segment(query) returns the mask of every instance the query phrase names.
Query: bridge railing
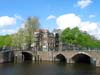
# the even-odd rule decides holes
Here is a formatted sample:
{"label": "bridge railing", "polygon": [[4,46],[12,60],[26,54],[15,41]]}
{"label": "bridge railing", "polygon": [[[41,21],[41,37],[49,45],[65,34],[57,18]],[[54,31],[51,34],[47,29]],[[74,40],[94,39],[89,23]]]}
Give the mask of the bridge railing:
{"label": "bridge railing", "polygon": [[[63,51],[63,52],[66,51],[91,51],[100,52],[100,49],[74,49],[70,50],[72,49],[60,50],[62,49],[55,51],[56,50],[50,51],[45,51],[48,52],[52,52]],[[36,51],[32,50],[22,50],[18,49],[15,49],[11,50],[1,50],[0,53],[13,51],[29,51],[36,52],[40,52],[37,50],[38,51],[34,50]],[[46,52],[44,51],[39,51],[42,52]]]}
{"label": "bridge railing", "polygon": [[17,50],[19,49],[15,49],[13,50],[1,50],[0,53],[6,52],[15,51],[27,51],[25,50],[19,50],[21,49]]}

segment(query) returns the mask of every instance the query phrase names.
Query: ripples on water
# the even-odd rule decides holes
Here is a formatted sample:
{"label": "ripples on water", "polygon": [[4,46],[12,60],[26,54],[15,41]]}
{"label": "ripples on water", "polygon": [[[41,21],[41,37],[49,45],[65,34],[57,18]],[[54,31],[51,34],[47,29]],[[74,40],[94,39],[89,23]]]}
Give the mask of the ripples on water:
{"label": "ripples on water", "polygon": [[41,64],[35,63],[29,63],[15,64],[9,64],[11,63],[7,64],[0,64],[0,75],[100,75],[100,68],[96,68],[93,66],[81,64],[82,65],[77,64],[79,65],[75,64],[77,65],[73,64],[65,64],[51,63],[47,63],[43,62],[45,63],[39,63]]}

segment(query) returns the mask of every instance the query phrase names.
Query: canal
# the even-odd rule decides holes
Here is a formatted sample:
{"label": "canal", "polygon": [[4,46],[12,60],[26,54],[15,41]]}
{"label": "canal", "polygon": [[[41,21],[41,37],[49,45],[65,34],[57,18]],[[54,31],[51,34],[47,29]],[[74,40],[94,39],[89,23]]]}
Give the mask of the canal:
{"label": "canal", "polygon": [[14,64],[10,63],[0,64],[0,75],[100,75],[100,68],[98,67],[92,66],[94,65],[84,64],[68,64],[54,63],[48,62],[34,63],[28,63],[30,62],[26,63]]}

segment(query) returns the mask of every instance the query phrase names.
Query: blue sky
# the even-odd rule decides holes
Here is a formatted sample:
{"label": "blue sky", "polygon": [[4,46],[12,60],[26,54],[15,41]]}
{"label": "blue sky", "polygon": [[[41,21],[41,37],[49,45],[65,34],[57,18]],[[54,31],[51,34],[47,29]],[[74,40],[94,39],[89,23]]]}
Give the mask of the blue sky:
{"label": "blue sky", "polygon": [[18,31],[19,28],[22,27],[23,22],[30,16],[36,16],[38,17],[42,28],[49,29],[51,31],[56,28],[65,29],[67,27],[68,27],[72,28],[78,26],[80,30],[85,31],[87,31],[89,34],[94,35],[98,38],[100,38],[100,15],[99,6],[100,0],[0,0],[0,35],[10,34],[15,32]]}

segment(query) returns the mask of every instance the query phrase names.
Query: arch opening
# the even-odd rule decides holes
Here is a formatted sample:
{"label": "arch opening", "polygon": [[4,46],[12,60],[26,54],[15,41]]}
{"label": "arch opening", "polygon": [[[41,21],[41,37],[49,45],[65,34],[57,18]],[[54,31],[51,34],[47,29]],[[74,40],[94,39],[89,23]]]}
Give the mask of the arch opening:
{"label": "arch opening", "polygon": [[81,63],[88,64],[92,64],[91,59],[91,57],[85,54],[81,53],[80,54],[76,54],[76,55],[72,57],[73,62],[76,63]]}
{"label": "arch opening", "polygon": [[27,52],[22,52],[22,56],[23,62],[32,62],[32,58],[33,58],[32,54],[31,54]]}
{"label": "arch opening", "polygon": [[3,59],[4,59],[3,63],[14,63],[14,55],[13,51],[9,51],[11,52],[5,52],[3,55]]}
{"label": "arch opening", "polygon": [[59,54],[55,57],[55,61],[57,61],[61,63],[66,63],[66,59],[64,55],[60,54]]}

